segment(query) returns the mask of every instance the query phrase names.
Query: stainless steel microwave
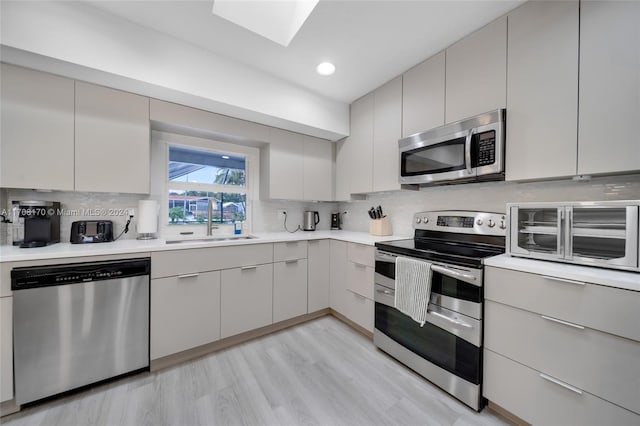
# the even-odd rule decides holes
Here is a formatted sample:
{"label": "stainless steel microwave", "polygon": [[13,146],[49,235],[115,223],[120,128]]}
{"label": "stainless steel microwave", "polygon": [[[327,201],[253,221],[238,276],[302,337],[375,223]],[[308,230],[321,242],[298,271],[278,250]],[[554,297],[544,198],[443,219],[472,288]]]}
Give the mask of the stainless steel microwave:
{"label": "stainless steel microwave", "polygon": [[479,181],[488,180],[504,180],[505,121],[506,109],[500,109],[433,129],[422,133],[418,133],[399,140],[400,162],[400,170],[399,183],[404,184],[424,184]]}

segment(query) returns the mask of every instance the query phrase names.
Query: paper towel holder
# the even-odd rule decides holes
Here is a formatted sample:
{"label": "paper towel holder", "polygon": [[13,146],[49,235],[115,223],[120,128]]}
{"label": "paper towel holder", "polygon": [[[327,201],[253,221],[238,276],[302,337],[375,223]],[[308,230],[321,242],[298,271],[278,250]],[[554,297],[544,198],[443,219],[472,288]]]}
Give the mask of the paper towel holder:
{"label": "paper towel holder", "polygon": [[157,232],[159,207],[157,201],[153,200],[140,200],[138,204],[138,218],[136,228],[138,235],[136,239],[141,240],[149,240],[158,238],[155,234]]}

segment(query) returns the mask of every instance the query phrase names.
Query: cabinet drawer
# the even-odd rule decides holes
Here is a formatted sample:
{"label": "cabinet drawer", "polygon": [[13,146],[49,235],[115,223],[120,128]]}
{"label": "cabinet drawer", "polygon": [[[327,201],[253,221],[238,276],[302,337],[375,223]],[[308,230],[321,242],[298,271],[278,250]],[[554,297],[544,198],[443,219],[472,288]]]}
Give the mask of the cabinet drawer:
{"label": "cabinet drawer", "polygon": [[491,267],[486,267],[485,298],[491,300],[570,322],[635,340],[640,341],[640,328],[636,325],[640,323],[640,292],[625,290],[576,281],[573,282],[553,277]]}
{"label": "cabinet drawer", "polygon": [[273,303],[273,323],[278,322],[307,313],[307,259],[300,259],[284,262],[279,262],[274,264]]}
{"label": "cabinet drawer", "polygon": [[221,280],[221,337],[225,338],[237,334],[272,324],[272,308],[273,288],[272,284],[273,274],[273,264],[267,264],[258,266],[230,269],[222,271]]}
{"label": "cabinet drawer", "polygon": [[297,259],[307,259],[307,241],[290,241],[288,242],[274,243],[274,256],[273,261],[278,262]]}
{"label": "cabinet drawer", "polygon": [[217,247],[164,251],[152,253],[151,276],[155,278],[218,270],[260,264],[273,263],[273,244],[251,244],[250,245]]}
{"label": "cabinet drawer", "polygon": [[347,264],[347,289],[355,293],[368,298],[373,301],[374,297],[374,268],[357,263],[349,262]]}
{"label": "cabinet drawer", "polygon": [[375,247],[361,244],[352,243],[348,243],[348,260],[355,263],[371,267],[375,267]]}
{"label": "cabinet drawer", "polygon": [[151,359],[155,359],[176,353],[218,340],[220,336],[220,271],[197,274],[197,273],[174,277],[155,279],[151,281]]}
{"label": "cabinet drawer", "polygon": [[552,318],[493,302],[487,301],[485,305],[485,347],[495,352],[575,386],[597,396],[640,414],[640,399],[638,393],[640,386],[640,342],[618,337],[611,334],[560,322]]}
{"label": "cabinet drawer", "polygon": [[362,327],[371,332],[373,332],[374,324],[374,303],[372,300],[348,290],[345,291],[344,310],[344,315],[351,320]]}
{"label": "cabinet drawer", "polygon": [[632,412],[576,388],[571,390],[553,382],[554,378],[549,375],[542,376],[539,371],[529,368],[489,350],[484,349],[484,365],[483,396],[531,424],[550,425],[592,425],[596,426],[607,425],[628,426],[640,424],[640,416]]}

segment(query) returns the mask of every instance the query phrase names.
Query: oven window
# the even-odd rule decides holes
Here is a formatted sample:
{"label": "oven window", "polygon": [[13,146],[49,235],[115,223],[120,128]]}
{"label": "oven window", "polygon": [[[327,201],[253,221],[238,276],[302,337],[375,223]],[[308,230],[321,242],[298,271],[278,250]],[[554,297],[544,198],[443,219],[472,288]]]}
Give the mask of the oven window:
{"label": "oven window", "polygon": [[465,169],[465,136],[438,144],[419,148],[409,151],[403,152],[401,156],[401,172],[402,176],[411,176],[435,173],[440,173]]}
{"label": "oven window", "polygon": [[375,303],[375,328],[383,333],[404,347],[410,350],[419,356],[448,371],[474,384],[480,384],[480,377],[481,349],[466,341],[428,322],[422,327],[410,318],[395,309],[380,303]]}

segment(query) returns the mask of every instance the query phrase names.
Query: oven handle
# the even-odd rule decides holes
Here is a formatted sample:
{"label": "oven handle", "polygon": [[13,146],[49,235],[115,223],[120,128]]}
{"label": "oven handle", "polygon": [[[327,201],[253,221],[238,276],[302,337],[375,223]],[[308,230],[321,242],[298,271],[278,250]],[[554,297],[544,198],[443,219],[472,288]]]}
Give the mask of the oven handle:
{"label": "oven handle", "polygon": [[467,172],[469,175],[473,173],[472,163],[471,158],[471,140],[472,142],[473,129],[470,129],[466,138],[465,145],[465,161],[467,169]]}
{"label": "oven handle", "polygon": [[451,277],[469,281],[476,281],[476,277],[472,275],[466,274],[456,271],[437,265],[432,264],[431,269],[437,272]]}
{"label": "oven handle", "polygon": [[445,315],[438,312],[430,311],[428,311],[428,314],[433,315],[446,320],[456,325],[467,328],[473,328],[473,326],[464,322],[453,319]]}

